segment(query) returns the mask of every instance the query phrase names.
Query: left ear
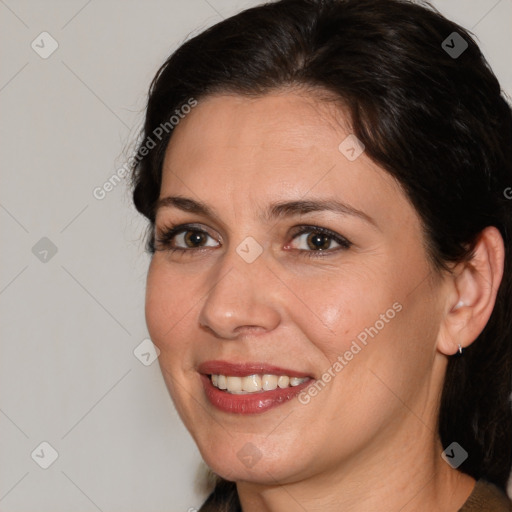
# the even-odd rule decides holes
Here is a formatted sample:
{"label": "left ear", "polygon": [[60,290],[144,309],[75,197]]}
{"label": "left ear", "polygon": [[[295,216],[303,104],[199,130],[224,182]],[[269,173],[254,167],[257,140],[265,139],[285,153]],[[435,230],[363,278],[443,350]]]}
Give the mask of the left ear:
{"label": "left ear", "polygon": [[470,260],[459,263],[448,277],[448,286],[444,311],[444,317],[439,331],[437,347],[443,354],[451,355],[457,352],[459,344],[463,348],[469,346],[480,334],[489,320],[494,307],[499,286],[503,275],[505,252],[503,240],[498,229],[490,225],[481,232]]}

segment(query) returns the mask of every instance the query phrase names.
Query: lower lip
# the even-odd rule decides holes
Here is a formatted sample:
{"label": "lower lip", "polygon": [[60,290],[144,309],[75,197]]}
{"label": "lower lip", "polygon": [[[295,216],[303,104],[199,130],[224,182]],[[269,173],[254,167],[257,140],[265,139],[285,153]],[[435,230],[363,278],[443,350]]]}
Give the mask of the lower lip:
{"label": "lower lip", "polygon": [[261,413],[285,403],[291,400],[295,397],[306,387],[312,383],[311,379],[297,386],[282,389],[280,388],[273,390],[247,394],[234,394],[218,389],[213,385],[209,376],[201,374],[201,377],[206,395],[211,404],[221,411],[236,414],[252,414]]}

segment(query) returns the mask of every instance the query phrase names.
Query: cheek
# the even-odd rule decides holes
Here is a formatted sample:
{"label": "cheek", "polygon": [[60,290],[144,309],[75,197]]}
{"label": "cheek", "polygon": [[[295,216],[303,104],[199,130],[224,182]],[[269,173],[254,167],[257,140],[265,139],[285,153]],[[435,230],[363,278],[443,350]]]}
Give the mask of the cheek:
{"label": "cheek", "polygon": [[147,326],[152,340],[159,349],[164,353],[175,348],[176,343],[183,337],[179,335],[193,311],[190,311],[194,292],[186,284],[183,278],[169,271],[164,262],[160,261],[160,254],[153,257],[148,273],[146,288],[145,313]]}
{"label": "cheek", "polygon": [[393,308],[396,298],[388,286],[379,285],[378,272],[368,268],[362,271],[349,265],[341,270],[337,269],[323,275],[303,276],[295,281],[296,300],[286,309],[292,318],[292,323],[296,324],[309,340],[331,361],[349,349],[353,340],[359,339],[361,345],[371,336],[368,332],[374,333],[373,325],[377,322],[378,331],[384,331],[387,327],[379,317],[383,314],[389,323],[397,313]]}
{"label": "cheek", "polygon": [[190,367],[189,357],[190,351],[190,321],[194,312],[191,308],[193,304],[197,303],[197,298],[191,288],[186,286],[186,279],[175,272],[171,272],[160,254],[155,254],[148,270],[146,289],[145,310],[146,321],[151,340],[160,349],[159,363],[162,374],[175,406],[186,425],[190,423],[189,414],[185,406],[187,402],[187,394],[183,392],[187,385],[184,380],[184,370]]}
{"label": "cheek", "polygon": [[[353,383],[363,380],[378,387],[385,387],[378,377],[395,388],[402,389],[409,384],[421,379],[431,364],[436,335],[435,326],[435,311],[429,297],[428,284],[416,288],[419,270],[410,273],[399,265],[390,266],[385,270],[368,265],[365,269],[347,266],[329,275],[312,277],[306,276],[296,280],[296,294],[299,300],[287,309],[288,314],[314,347],[316,366],[322,371],[330,371],[337,376],[342,373],[346,376],[340,380],[336,377],[334,387],[341,385],[351,387]],[[349,382],[344,380],[350,376]]]}

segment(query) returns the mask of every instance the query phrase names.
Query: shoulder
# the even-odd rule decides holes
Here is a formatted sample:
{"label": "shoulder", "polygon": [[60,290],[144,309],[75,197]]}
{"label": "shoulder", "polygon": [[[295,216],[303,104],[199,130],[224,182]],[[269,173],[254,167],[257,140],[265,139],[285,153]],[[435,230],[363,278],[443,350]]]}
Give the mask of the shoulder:
{"label": "shoulder", "polygon": [[459,510],[459,512],[512,512],[512,502],[502,490],[495,485],[484,480],[476,481],[474,489],[463,506]]}

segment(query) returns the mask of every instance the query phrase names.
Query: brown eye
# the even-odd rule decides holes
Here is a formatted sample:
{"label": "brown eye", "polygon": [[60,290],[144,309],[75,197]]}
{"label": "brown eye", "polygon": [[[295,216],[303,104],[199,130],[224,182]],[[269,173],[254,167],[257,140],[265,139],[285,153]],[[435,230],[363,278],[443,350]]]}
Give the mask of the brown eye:
{"label": "brown eye", "polygon": [[351,246],[350,242],[341,236],[327,229],[318,227],[304,226],[299,232],[294,235],[294,248],[305,253],[326,252],[332,253],[340,249],[347,249]]}
{"label": "brown eye", "polygon": [[184,241],[187,246],[192,248],[203,245],[206,240],[208,235],[201,231],[192,230],[188,230],[184,232],[185,236],[183,237]]}
{"label": "brown eye", "polygon": [[307,236],[306,241],[309,248],[313,250],[324,250],[329,249],[330,244],[332,240],[326,235],[317,233],[312,233]]}
{"label": "brown eye", "polygon": [[162,229],[156,238],[156,249],[168,251],[181,251],[185,252],[206,247],[215,247],[218,242],[208,233],[201,229],[190,226],[181,225],[174,227]]}

